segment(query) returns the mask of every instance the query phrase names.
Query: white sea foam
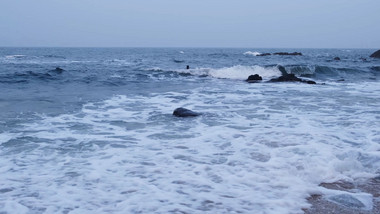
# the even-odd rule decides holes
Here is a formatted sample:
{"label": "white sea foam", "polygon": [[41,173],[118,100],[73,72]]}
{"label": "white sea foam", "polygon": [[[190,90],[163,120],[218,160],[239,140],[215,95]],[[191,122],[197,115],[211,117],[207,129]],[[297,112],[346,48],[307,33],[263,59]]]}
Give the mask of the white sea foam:
{"label": "white sea foam", "polygon": [[27,56],[25,55],[9,55],[5,56],[5,58],[10,59],[14,59],[23,58]]}
{"label": "white sea foam", "polygon": [[[216,78],[226,79],[245,80],[251,75],[258,74],[263,77],[264,80],[267,80],[271,78],[281,76],[281,71],[275,66],[269,67],[257,66],[259,65],[252,66],[248,66],[236,65],[236,66],[220,68],[216,69],[217,68],[202,68],[186,69],[176,70],[176,72],[183,73],[189,73],[193,75],[199,75],[197,76],[205,75],[210,76]],[[153,68],[157,71],[163,71],[159,68]]]}
{"label": "white sea foam", "polygon": [[238,65],[236,66],[218,69],[211,69],[209,73],[210,76],[218,78],[236,79],[243,80],[247,79],[249,75],[258,74],[264,78],[269,78],[274,77],[282,75],[281,74],[277,67],[265,67],[254,65],[256,66],[244,66]]}
{"label": "white sea foam", "polygon": [[[19,133],[0,134],[0,140],[17,142],[28,139],[23,147],[4,146],[6,142],[1,142],[0,189],[0,212],[38,213],[44,210],[48,213],[138,213],[206,213],[302,213],[301,208],[310,207],[305,198],[314,193],[320,193],[329,197],[342,193],[317,186],[322,182],[331,182],[343,179],[352,181],[358,178],[368,178],[375,175],[380,168],[379,141],[380,137],[379,120],[370,112],[380,108],[379,97],[380,82],[366,85],[327,85],[316,90],[315,86],[295,84],[271,84],[267,87],[253,84],[237,84],[225,86],[225,81],[214,80],[215,85],[185,92],[171,92],[146,96],[119,95],[102,102],[86,104],[80,112],[51,117],[45,116],[20,128]],[[176,118],[171,115],[173,109],[182,106],[205,114],[200,118]],[[349,194],[363,203],[366,210],[371,208],[371,196],[361,193]],[[359,89],[361,96],[356,96]]]}
{"label": "white sea foam", "polygon": [[254,51],[256,52],[248,51],[243,54],[246,55],[256,56],[261,54],[262,53],[258,52]]}

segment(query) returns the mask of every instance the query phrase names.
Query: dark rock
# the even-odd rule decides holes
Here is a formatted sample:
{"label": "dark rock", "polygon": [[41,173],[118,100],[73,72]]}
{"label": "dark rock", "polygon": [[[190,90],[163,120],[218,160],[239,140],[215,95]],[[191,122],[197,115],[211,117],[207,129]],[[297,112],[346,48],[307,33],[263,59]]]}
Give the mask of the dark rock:
{"label": "dark rock", "polygon": [[335,57],[334,60],[338,61],[342,60],[338,57]]}
{"label": "dark rock", "polygon": [[281,76],[280,77],[271,79],[270,82],[301,82],[309,84],[316,84],[316,82],[314,81],[308,80],[304,80],[297,77],[293,74],[285,74]]}
{"label": "dark rock", "polygon": [[173,115],[179,117],[191,117],[200,116],[201,114],[202,113],[198,113],[185,108],[178,108],[174,110]]}
{"label": "dark rock", "polygon": [[380,58],[380,50],[377,51],[370,55],[370,57],[376,58]]}
{"label": "dark rock", "polygon": [[344,79],[340,79],[338,80],[337,81],[341,82],[346,80]]}
{"label": "dark rock", "polygon": [[367,61],[367,59],[362,57],[360,58],[359,59],[365,62]]}
{"label": "dark rock", "polygon": [[277,52],[273,54],[276,55],[290,55],[294,56],[299,55],[301,56],[303,54],[299,52],[287,53],[289,52]]}
{"label": "dark rock", "polygon": [[311,80],[304,80],[300,81],[308,84],[316,84],[316,82]]}
{"label": "dark rock", "polygon": [[267,56],[272,54],[269,53],[263,53],[261,54],[256,55],[258,56]]}
{"label": "dark rock", "polygon": [[253,75],[250,75],[246,81],[249,83],[253,83],[260,82],[262,79],[262,77],[257,74]]}
{"label": "dark rock", "polygon": [[303,80],[297,77],[293,74],[285,74],[281,76],[280,77],[271,79],[270,82],[293,82],[295,81],[300,82]]}

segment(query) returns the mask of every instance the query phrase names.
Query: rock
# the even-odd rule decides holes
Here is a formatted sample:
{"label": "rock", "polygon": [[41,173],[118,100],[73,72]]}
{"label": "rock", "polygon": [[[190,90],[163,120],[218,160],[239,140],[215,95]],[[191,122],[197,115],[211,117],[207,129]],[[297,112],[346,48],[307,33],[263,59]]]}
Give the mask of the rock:
{"label": "rock", "polygon": [[253,83],[260,82],[262,79],[262,77],[257,74],[253,75],[250,75],[246,81],[249,83]]}
{"label": "rock", "polygon": [[264,53],[256,55],[257,56],[267,56],[272,54],[269,53]]}
{"label": "rock", "polygon": [[304,80],[300,81],[308,84],[316,84],[316,82],[311,80]]}
{"label": "rock", "polygon": [[335,57],[334,60],[338,61],[342,60],[338,57]]}
{"label": "rock", "polygon": [[295,56],[296,55],[300,55],[301,57],[302,53],[298,52],[289,53],[287,52],[277,52],[273,54],[276,55],[291,55]]}
{"label": "rock", "polygon": [[375,52],[371,55],[369,56],[375,58],[380,58],[380,50],[379,50]]}
{"label": "rock", "polygon": [[269,81],[272,82],[292,82],[296,81],[298,82],[302,81],[301,79],[297,77],[293,74],[283,74],[283,75],[277,78],[274,78]]}
{"label": "rock", "polygon": [[177,117],[191,117],[200,116],[201,114],[202,113],[198,113],[185,108],[178,108],[174,110],[173,115]]}
{"label": "rock", "polygon": [[348,194],[341,194],[339,195],[333,196],[329,198],[332,201],[341,205],[351,208],[358,208],[356,209],[364,208],[365,206],[362,202],[352,196]]}
{"label": "rock", "polygon": [[314,81],[308,80],[304,80],[297,77],[293,74],[283,74],[283,75],[277,78],[274,78],[269,81],[272,82],[301,82],[309,84],[316,84],[316,82]]}

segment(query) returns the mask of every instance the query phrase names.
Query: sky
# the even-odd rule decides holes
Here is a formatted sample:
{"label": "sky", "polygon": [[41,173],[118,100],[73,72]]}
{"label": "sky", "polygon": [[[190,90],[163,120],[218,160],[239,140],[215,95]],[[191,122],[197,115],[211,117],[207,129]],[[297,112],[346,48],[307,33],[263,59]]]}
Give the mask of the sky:
{"label": "sky", "polygon": [[51,0],[0,0],[0,47],[25,47],[238,47],[279,48],[380,48],[380,0],[201,0]]}

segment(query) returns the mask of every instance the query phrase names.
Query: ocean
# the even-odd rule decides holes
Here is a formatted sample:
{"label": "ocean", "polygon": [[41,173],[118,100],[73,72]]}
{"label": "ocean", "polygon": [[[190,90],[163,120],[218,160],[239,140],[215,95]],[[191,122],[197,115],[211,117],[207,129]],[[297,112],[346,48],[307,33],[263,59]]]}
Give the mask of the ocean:
{"label": "ocean", "polygon": [[[357,182],[378,177],[380,172],[380,60],[368,57],[375,49],[322,49],[188,48],[0,48],[0,213],[224,213],[261,213],[270,214],[303,213],[303,209],[310,208],[307,198],[317,194],[335,203],[344,203],[347,198],[360,204],[360,210],[372,210],[374,196],[366,192],[356,191],[347,192],[325,188],[319,184],[341,181]],[[300,82],[267,82],[273,78],[279,77],[284,69],[300,78],[315,81],[313,85]],[[180,106],[203,114],[197,117],[176,117],[171,113]],[[301,52],[303,56],[258,55],[259,53]],[[263,80],[257,83],[246,83],[247,76],[259,73]]]}

